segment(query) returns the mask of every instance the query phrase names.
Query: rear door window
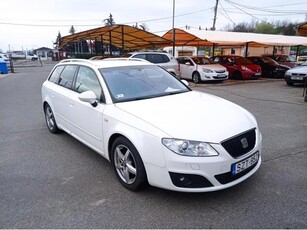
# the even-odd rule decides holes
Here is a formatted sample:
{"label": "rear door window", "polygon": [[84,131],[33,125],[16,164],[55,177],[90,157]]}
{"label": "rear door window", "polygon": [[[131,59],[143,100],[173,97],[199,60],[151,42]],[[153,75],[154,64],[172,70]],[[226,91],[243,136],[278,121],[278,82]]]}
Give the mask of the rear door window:
{"label": "rear door window", "polygon": [[58,84],[61,72],[62,72],[65,66],[60,66],[56,67],[56,68],[51,75],[48,80],[54,83]]}
{"label": "rear door window", "polygon": [[158,64],[159,63],[164,63],[164,61],[162,55],[158,54],[147,54],[147,60],[152,63]]}
{"label": "rear door window", "polygon": [[138,54],[134,56],[133,57],[133,58],[137,58],[146,60],[146,55],[144,54]]}
{"label": "rear door window", "polygon": [[166,55],[161,55],[164,63],[166,63],[170,62],[170,60],[168,56]]}
{"label": "rear door window", "polygon": [[71,89],[73,82],[74,77],[78,66],[73,65],[69,65],[65,67],[61,74],[59,79],[59,83],[58,84],[66,88],[67,88]]}

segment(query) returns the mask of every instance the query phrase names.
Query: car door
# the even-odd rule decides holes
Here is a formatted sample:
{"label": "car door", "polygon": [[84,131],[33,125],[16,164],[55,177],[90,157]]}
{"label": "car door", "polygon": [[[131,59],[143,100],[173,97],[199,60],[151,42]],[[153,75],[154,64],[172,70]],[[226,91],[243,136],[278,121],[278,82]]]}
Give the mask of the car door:
{"label": "car door", "polygon": [[222,57],[221,60],[221,64],[226,67],[229,72],[229,76],[232,76],[235,71],[236,71],[238,67],[236,63],[235,63],[233,58],[231,57]]}
{"label": "car door", "polygon": [[[73,126],[70,134],[87,143],[91,147],[100,153],[103,153],[103,112],[105,108],[104,99],[102,88],[98,79],[97,75],[94,70],[88,67],[84,66],[80,66],[76,75],[76,78],[74,86],[74,94],[72,97],[72,101],[73,101],[70,120]],[[98,102],[96,108],[89,103],[81,101],[78,96],[85,91],[92,91],[95,93],[97,101]]]}
{"label": "car door", "polygon": [[78,67],[77,65],[66,65],[65,67],[59,66],[54,72],[61,71],[60,75],[57,78],[57,73],[53,79],[49,79],[55,83],[52,88],[51,98],[57,120],[57,122],[61,129],[64,129],[67,133],[71,133],[71,125],[70,118],[72,113],[71,108],[73,102],[71,98],[74,93],[72,90],[73,82],[74,77]]}
{"label": "car door", "polygon": [[188,79],[192,79],[192,75],[195,69],[195,65],[194,64],[190,59],[191,58],[182,58],[180,66],[181,74],[182,77]]}

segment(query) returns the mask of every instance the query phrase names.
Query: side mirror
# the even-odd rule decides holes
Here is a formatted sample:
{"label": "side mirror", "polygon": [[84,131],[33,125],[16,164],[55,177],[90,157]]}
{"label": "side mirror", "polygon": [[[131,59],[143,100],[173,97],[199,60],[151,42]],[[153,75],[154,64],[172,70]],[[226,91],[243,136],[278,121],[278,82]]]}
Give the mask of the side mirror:
{"label": "side mirror", "polygon": [[187,62],[184,64],[190,66],[191,65],[190,62]]}
{"label": "side mirror", "polygon": [[189,85],[188,81],[184,80],[181,80],[181,82],[185,84],[185,85],[189,87]]}
{"label": "side mirror", "polygon": [[92,91],[86,91],[82,93],[78,96],[78,97],[81,101],[90,103],[93,107],[96,107],[98,104],[96,100],[96,96],[94,92]]}

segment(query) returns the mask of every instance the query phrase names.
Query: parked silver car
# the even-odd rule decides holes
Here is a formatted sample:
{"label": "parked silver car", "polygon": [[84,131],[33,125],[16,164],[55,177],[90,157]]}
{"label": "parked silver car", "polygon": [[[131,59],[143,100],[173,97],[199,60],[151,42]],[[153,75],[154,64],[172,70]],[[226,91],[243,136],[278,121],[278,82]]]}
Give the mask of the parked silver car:
{"label": "parked silver car", "polygon": [[300,83],[301,84],[305,83],[307,76],[307,61],[304,62],[304,63],[299,66],[296,67],[288,70],[289,71],[286,71],[284,78],[288,86],[289,84],[290,86],[296,83]]}
{"label": "parked silver car", "polygon": [[171,54],[163,52],[150,52],[147,51],[143,52],[138,52],[128,53],[124,55],[124,57],[133,58],[137,58],[146,60],[152,63],[156,64],[160,66],[178,78],[180,78],[179,66],[178,62]]}

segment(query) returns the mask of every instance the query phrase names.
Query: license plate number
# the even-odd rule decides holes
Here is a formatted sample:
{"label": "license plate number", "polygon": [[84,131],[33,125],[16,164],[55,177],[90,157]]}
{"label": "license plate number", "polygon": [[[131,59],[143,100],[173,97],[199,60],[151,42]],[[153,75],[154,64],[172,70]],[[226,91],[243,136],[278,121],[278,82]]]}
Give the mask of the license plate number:
{"label": "license plate number", "polygon": [[303,77],[291,77],[292,80],[303,80]]}
{"label": "license plate number", "polygon": [[237,163],[233,164],[232,165],[231,169],[232,173],[232,175],[235,175],[241,172],[250,167],[258,162],[259,158],[259,152],[256,152],[256,153],[249,157]]}
{"label": "license plate number", "polygon": [[224,74],[218,74],[217,77],[219,78],[223,78],[227,76]]}

